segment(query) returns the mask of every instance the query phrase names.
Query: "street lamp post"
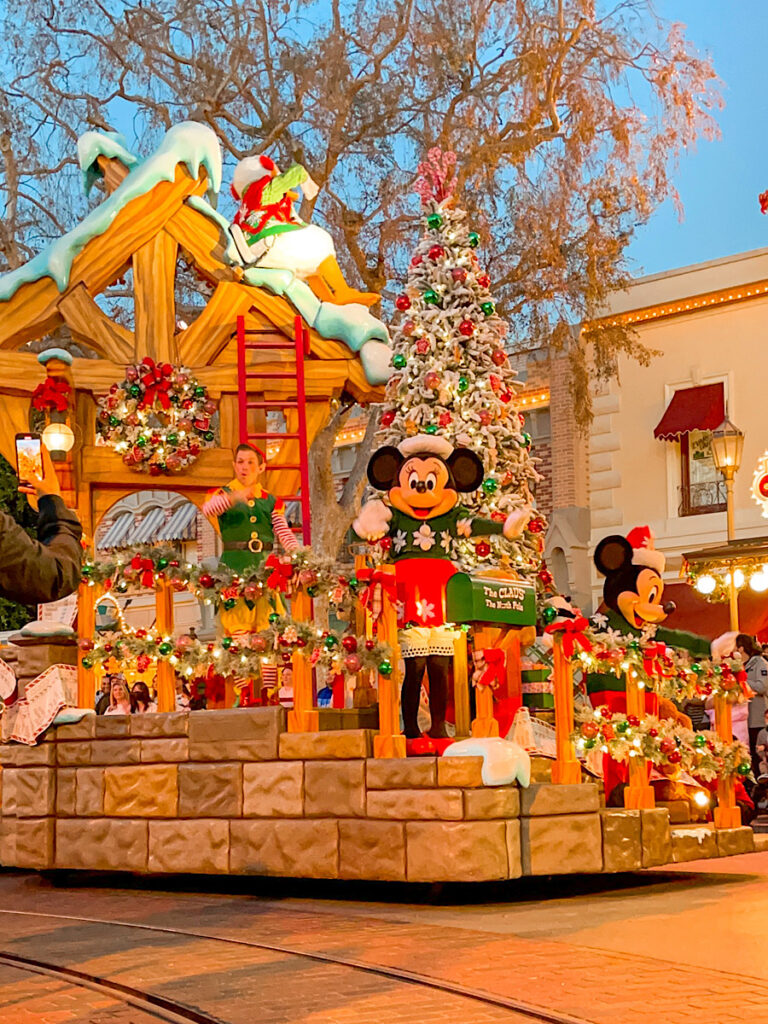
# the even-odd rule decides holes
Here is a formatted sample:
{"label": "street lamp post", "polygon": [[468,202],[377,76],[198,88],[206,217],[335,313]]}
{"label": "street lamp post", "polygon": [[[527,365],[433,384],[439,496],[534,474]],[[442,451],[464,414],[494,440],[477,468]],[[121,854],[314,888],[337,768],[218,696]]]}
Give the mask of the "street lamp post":
{"label": "street lamp post", "polygon": [[[735,534],[733,491],[734,477],[740,466],[743,451],[744,435],[729,419],[726,411],[726,417],[721,425],[712,433],[712,449],[715,466],[723,474],[726,484],[727,506],[727,534],[729,543],[734,540]],[[736,803],[733,778],[724,776],[718,783],[718,805],[713,813],[716,828],[735,828],[741,824],[740,811]],[[719,737],[728,742],[733,741],[731,706],[722,695],[715,698],[715,724]],[[739,630],[738,593],[735,578],[735,564],[731,562],[729,576],[730,618],[731,630]]]}
{"label": "street lamp post", "polygon": [[[731,422],[726,413],[726,417],[719,427],[712,432],[712,450],[715,466],[724,476],[726,487],[727,538],[730,542],[735,538],[733,489],[735,475],[741,464],[744,440],[744,434]],[[731,630],[738,630],[738,592],[735,582],[735,572],[732,564],[729,575],[730,615]]]}

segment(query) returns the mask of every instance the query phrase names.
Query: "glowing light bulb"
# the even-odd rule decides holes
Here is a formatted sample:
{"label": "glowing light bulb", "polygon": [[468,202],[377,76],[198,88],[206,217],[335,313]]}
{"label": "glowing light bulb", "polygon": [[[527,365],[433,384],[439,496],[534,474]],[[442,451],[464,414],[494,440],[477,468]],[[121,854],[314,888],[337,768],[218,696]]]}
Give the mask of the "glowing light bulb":
{"label": "glowing light bulb", "polygon": [[717,584],[715,577],[709,574],[701,575],[696,581],[695,588],[699,593],[706,595],[713,593]]}

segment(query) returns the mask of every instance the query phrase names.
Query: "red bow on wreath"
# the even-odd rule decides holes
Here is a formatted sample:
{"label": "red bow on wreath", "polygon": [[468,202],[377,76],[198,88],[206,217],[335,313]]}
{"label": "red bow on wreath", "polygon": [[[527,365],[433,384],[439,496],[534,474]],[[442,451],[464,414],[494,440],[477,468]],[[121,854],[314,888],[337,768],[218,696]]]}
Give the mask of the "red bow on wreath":
{"label": "red bow on wreath", "polygon": [[147,370],[142,377],[141,381],[145,388],[145,392],[139,404],[139,409],[151,408],[157,400],[164,410],[169,410],[171,405],[168,393],[170,388],[170,377],[174,368],[169,364],[156,364],[151,357],[145,357],[141,364]]}
{"label": "red bow on wreath", "polygon": [[147,588],[151,588],[154,584],[154,579],[155,567],[151,558],[142,558],[136,555],[131,562],[131,567],[133,570],[141,573],[141,585]]}
{"label": "red bow on wreath", "polygon": [[54,411],[63,412],[68,408],[71,391],[71,385],[65,380],[55,380],[48,377],[43,384],[37,386],[32,395],[32,406],[39,411]]}
{"label": "red bow on wreath", "polygon": [[589,623],[585,617],[580,616],[573,619],[568,619],[550,624],[545,627],[545,632],[549,634],[561,634],[563,654],[567,657],[572,657],[577,644],[586,652],[592,651],[593,647],[592,642],[583,634]]}
{"label": "red bow on wreath", "polygon": [[503,650],[496,648],[488,648],[479,653],[484,665],[477,666],[483,669],[482,674],[474,681],[474,685],[478,687],[490,686],[493,690],[504,684],[505,680],[506,656]]}
{"label": "red bow on wreath", "polygon": [[659,642],[654,642],[646,645],[643,654],[643,669],[647,676],[664,676],[665,674],[660,660],[666,653],[666,644]]}
{"label": "red bow on wreath", "polygon": [[367,584],[365,588],[360,595],[360,605],[370,611],[373,619],[377,620],[381,614],[383,606],[383,597],[385,593],[392,602],[396,603],[396,584],[394,574],[382,568],[361,568],[356,574],[359,583]]}
{"label": "red bow on wreath", "polygon": [[270,554],[265,562],[265,566],[273,570],[266,581],[267,587],[278,592],[287,592],[294,572],[294,566],[289,562],[283,562],[276,554]]}

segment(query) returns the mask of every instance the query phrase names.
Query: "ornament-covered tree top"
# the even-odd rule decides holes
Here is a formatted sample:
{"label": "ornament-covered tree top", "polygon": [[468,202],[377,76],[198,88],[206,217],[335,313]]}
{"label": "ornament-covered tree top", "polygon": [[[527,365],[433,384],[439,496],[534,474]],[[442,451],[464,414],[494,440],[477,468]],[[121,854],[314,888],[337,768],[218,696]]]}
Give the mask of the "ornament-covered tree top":
{"label": "ornament-covered tree top", "polygon": [[[519,384],[508,360],[505,346],[508,324],[498,315],[490,287],[490,279],[479,263],[476,252],[481,240],[454,197],[456,154],[431,148],[426,161],[420,164],[416,190],[421,199],[423,232],[409,267],[407,285],[395,302],[402,316],[393,333],[393,373],[388,384],[379,443],[396,445],[415,433],[440,434],[456,446],[466,446],[478,452],[487,471],[480,490],[463,501],[474,513],[503,520],[511,510],[533,505],[533,485],[539,478],[530,449],[531,441],[515,402]],[[500,537],[461,540],[458,546],[464,568],[503,562],[531,580],[540,570],[545,519],[535,510],[522,539],[510,542]]]}

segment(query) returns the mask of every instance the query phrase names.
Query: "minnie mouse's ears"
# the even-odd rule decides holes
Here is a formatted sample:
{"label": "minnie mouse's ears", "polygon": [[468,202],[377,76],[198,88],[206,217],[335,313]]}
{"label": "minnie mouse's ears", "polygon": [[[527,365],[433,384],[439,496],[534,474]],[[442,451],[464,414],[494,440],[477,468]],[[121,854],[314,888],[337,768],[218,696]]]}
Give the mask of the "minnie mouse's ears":
{"label": "minnie mouse's ears", "polygon": [[378,490],[389,490],[396,481],[399,470],[404,461],[404,457],[396,447],[387,445],[373,453],[368,463],[367,470],[367,476],[371,485]]}
{"label": "minnie mouse's ears", "polygon": [[455,488],[458,492],[469,493],[477,490],[482,482],[484,474],[483,462],[475,452],[467,448],[457,448],[446,461],[451,473]]}
{"label": "minnie mouse's ears", "polygon": [[600,573],[605,576],[610,576],[632,564],[634,550],[626,538],[620,535],[613,535],[602,539],[598,544],[594,554],[594,563]]}

